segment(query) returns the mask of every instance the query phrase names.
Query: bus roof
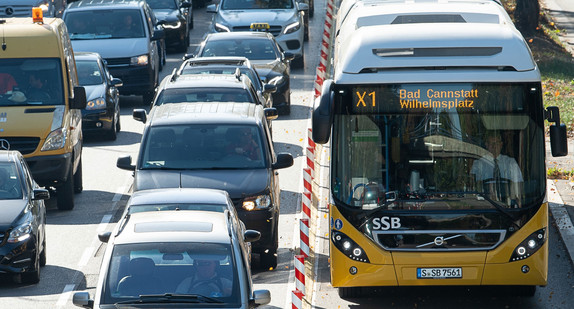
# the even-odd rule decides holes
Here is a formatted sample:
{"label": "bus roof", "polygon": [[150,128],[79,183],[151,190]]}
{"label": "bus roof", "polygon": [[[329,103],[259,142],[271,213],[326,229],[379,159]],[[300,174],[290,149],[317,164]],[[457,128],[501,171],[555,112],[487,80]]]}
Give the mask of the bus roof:
{"label": "bus roof", "polygon": [[393,82],[428,82],[430,77],[436,82],[459,81],[540,81],[540,74],[524,39],[514,26],[504,9],[497,2],[481,0],[427,0],[423,2],[408,0],[379,1],[365,0],[356,3],[338,29],[335,46],[335,70],[334,75],[336,83],[370,83]]}

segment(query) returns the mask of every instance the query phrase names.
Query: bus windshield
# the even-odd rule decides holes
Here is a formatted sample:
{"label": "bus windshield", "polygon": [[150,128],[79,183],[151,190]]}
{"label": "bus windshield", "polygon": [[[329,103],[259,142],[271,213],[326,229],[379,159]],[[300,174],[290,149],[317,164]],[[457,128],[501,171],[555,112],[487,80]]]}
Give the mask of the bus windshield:
{"label": "bus windshield", "polygon": [[540,203],[545,191],[544,138],[540,84],[460,83],[442,84],[407,84],[352,86],[339,86],[334,121],[332,146],[333,150],[331,181],[332,195],[337,203],[358,209],[415,210],[512,209],[526,208]]}

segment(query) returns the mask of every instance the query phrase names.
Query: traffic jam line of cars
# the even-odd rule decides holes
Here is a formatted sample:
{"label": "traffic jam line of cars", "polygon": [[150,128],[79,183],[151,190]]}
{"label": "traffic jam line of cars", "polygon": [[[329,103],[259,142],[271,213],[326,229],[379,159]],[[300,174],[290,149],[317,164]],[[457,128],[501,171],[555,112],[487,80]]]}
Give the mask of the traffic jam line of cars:
{"label": "traffic jam line of cars", "polygon": [[[119,95],[142,95],[144,103],[150,102],[150,112],[140,108],[133,111],[133,117],[145,124],[137,162],[133,163],[130,156],[118,158],[117,167],[134,172],[133,192],[122,218],[113,231],[100,234],[98,239],[107,244],[94,300],[87,292],[75,292],[72,303],[80,307],[101,308],[119,303],[134,306],[138,304],[178,303],[222,304],[226,307],[248,308],[270,303],[269,290],[253,290],[251,278],[252,253],[258,254],[261,269],[274,269],[277,265],[280,194],[277,170],[293,166],[293,156],[288,153],[275,153],[270,125],[279,114],[290,114],[290,64],[302,68],[304,61],[303,41],[308,40],[308,3],[284,0],[271,3],[240,0],[223,0],[217,5],[210,5],[206,11],[214,13],[212,32],[206,36],[196,54],[187,54],[181,66],[159,83],[159,72],[165,63],[167,48],[175,47],[177,51],[188,51],[190,30],[194,28],[192,2],[176,0],[106,0],[98,1],[80,0],[69,3],[65,10],[54,11],[52,5],[43,7],[44,13],[62,18],[68,30],[57,30],[59,43],[73,48],[60,48],[60,58],[76,62],[65,67],[73,85],[70,110],[81,111],[81,132],[100,134],[113,141],[121,130]],[[34,180],[34,173],[16,142],[15,150],[0,150],[0,200],[9,207],[11,215],[0,220],[3,243],[0,247],[0,271],[17,274],[16,278],[26,284],[40,281],[40,267],[46,265],[45,200],[50,198],[50,190],[41,188]],[[68,189],[77,193],[82,191],[81,157],[76,159],[76,172],[70,169]],[[12,105],[25,103],[33,97],[20,93],[15,80],[4,92]],[[63,191],[57,190],[58,209],[73,209],[73,203],[60,200]],[[35,24],[44,24],[41,14],[34,10]],[[10,148],[8,140],[0,136],[2,147]],[[15,70],[27,68],[27,63],[9,67]],[[38,68],[48,70],[55,66],[47,64]],[[53,98],[47,96],[43,99],[47,105]]]}

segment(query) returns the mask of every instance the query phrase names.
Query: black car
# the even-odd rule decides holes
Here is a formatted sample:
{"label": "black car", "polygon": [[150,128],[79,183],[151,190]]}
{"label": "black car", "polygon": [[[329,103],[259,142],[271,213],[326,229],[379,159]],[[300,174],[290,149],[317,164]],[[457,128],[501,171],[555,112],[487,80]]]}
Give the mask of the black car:
{"label": "black car", "polygon": [[85,133],[98,133],[102,132],[108,139],[115,140],[117,137],[117,133],[121,130],[120,117],[119,94],[118,87],[123,85],[121,80],[112,76],[109,72],[105,62],[98,53],[78,52],[75,55],[77,73],[80,85],[84,87],[86,91],[87,103],[86,107],[82,112],[82,131]]}
{"label": "black car", "polygon": [[290,114],[290,61],[294,59],[294,54],[287,52],[283,52],[271,33],[265,32],[222,32],[220,33],[209,33],[200,45],[196,57],[237,56],[247,57],[258,72],[264,83],[275,85],[277,89],[273,96],[273,106],[282,114]]}
{"label": "black car", "polygon": [[193,28],[193,13],[191,3],[187,1],[173,0],[146,0],[146,1],[152,9],[156,18],[163,26],[165,34],[165,45],[169,47],[176,46],[178,51],[186,52],[189,45],[189,30]]}
{"label": "black car", "polygon": [[293,157],[287,153],[275,153],[267,120],[268,110],[272,116],[277,112],[272,108],[264,109],[261,105],[238,103],[192,103],[166,104],[154,107],[148,118],[145,110],[134,110],[134,118],[146,123],[143,134],[137,162],[133,166],[131,156],[120,157],[116,165],[122,169],[134,171],[133,191],[161,188],[209,188],[227,191],[247,229],[261,231],[261,239],[253,244],[253,252],[260,254],[262,268],[267,269],[277,267],[278,225],[280,205],[280,190],[277,170],[289,167],[293,164]]}
{"label": "black car", "polygon": [[46,235],[45,231],[46,219],[46,212],[44,201],[50,197],[49,192],[45,189],[40,188],[33,179],[29,168],[20,152],[14,151],[0,150],[0,240],[0,258],[0,273],[8,273],[20,277],[20,281],[24,283],[37,283],[40,279],[40,267],[46,265]]}

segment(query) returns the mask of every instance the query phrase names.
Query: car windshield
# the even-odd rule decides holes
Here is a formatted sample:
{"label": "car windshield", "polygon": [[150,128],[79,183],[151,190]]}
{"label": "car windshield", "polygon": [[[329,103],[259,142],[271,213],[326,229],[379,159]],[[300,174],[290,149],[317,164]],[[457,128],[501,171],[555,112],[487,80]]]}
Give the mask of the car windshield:
{"label": "car windshield", "polygon": [[266,168],[268,159],[264,156],[263,137],[258,126],[252,125],[204,124],[186,125],[153,126],[145,133],[140,160],[140,169],[243,169]]}
{"label": "car windshield", "polygon": [[112,39],[129,38],[140,38],[145,37],[145,32],[141,14],[139,10],[83,10],[81,11],[72,11],[65,15],[64,19],[70,35],[70,40]]}
{"label": "car windshield", "polygon": [[175,1],[176,0],[145,0],[152,9],[170,9],[174,10],[178,9],[177,5]]}
{"label": "car windshield", "polygon": [[159,204],[158,203],[154,204],[129,205],[128,213],[132,214],[133,213],[155,211],[178,210],[188,210],[207,211],[218,212],[223,213],[228,207],[224,204],[207,204],[203,203],[199,204],[191,203],[163,203]]}
{"label": "car windshield", "polygon": [[[237,67],[221,67],[199,66],[194,67],[186,67],[182,70],[181,75],[191,74],[235,74]],[[261,90],[262,86],[261,85],[261,81],[254,71],[247,68],[239,68],[242,75],[247,75],[257,90]]]}
{"label": "car windshield", "polygon": [[21,181],[17,172],[16,165],[11,162],[0,162],[0,199],[4,200],[7,199],[22,199],[23,195]]}
{"label": "car windshield", "polygon": [[255,99],[251,97],[248,90],[241,88],[180,88],[176,89],[168,89],[161,92],[153,105],[160,105],[170,103],[193,102],[237,102],[254,103]]}
{"label": "car windshield", "polygon": [[198,56],[204,57],[231,56],[238,56],[245,57],[251,60],[274,60],[280,57],[279,56],[273,46],[273,42],[264,38],[262,39],[229,40],[208,40]]}
{"label": "car windshield", "polygon": [[103,83],[103,74],[99,66],[98,62],[95,60],[76,60],[76,65],[80,86],[98,85]]}
{"label": "car windshield", "polygon": [[222,10],[235,10],[258,9],[293,9],[294,7],[292,0],[225,0],[222,4]]}
{"label": "car windshield", "polygon": [[6,58],[0,60],[0,106],[21,105],[64,105],[61,63],[59,59],[53,58],[42,58],[26,59]]}
{"label": "car windshield", "polygon": [[216,303],[222,307],[230,307],[237,306],[240,302],[240,291],[236,265],[230,244],[188,242],[182,243],[173,242],[165,243],[151,242],[153,243],[121,244],[115,246],[112,253],[101,298],[101,304],[129,303],[134,300],[139,303],[150,302],[150,296],[190,295],[190,298],[178,297],[176,301],[189,303],[189,307],[196,306],[200,307],[206,303]]}

